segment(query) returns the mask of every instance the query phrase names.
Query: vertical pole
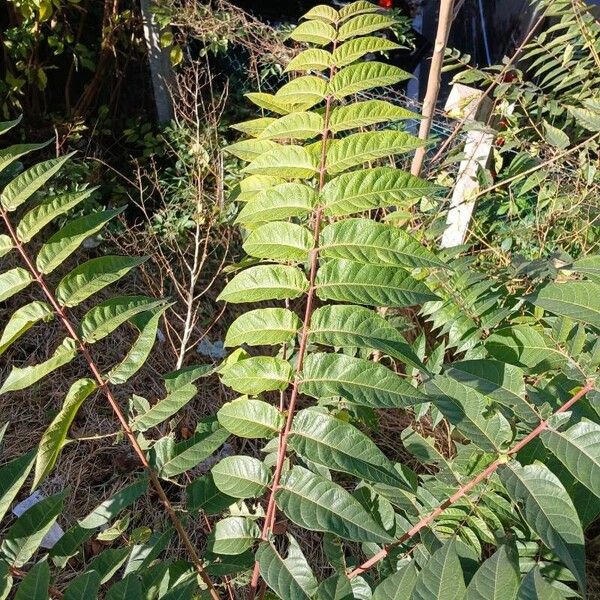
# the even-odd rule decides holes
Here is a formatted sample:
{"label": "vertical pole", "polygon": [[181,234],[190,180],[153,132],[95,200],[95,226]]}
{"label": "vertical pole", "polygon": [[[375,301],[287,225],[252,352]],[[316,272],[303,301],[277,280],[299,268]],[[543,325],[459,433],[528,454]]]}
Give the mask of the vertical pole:
{"label": "vertical pole", "polygon": [[[419,139],[425,139],[429,136],[440,87],[441,71],[446,46],[452,20],[454,0],[441,0],[438,21],[438,25],[430,69],[428,79],[427,88],[422,111],[423,118],[420,123],[419,134]],[[420,148],[416,150],[411,167],[411,174],[416,176],[420,175],[426,151],[426,148]]]}
{"label": "vertical pole", "polygon": [[142,16],[144,36],[148,53],[148,58],[158,123],[162,124],[170,121],[173,117],[172,99],[170,89],[174,80],[174,74],[167,51],[160,46],[160,32],[151,10],[151,0],[140,0],[140,7]]}

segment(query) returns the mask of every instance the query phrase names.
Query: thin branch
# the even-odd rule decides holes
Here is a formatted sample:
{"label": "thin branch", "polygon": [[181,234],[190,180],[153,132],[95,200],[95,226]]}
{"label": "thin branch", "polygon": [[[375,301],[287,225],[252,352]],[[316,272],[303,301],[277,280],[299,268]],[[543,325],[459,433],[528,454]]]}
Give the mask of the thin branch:
{"label": "thin branch", "polygon": [[152,484],[172,522],[198,573],[206,585],[213,600],[220,600],[220,596],[202,565],[202,561],[162,486],[158,477],[150,465],[144,452],[139,444],[133,431],[107,382],[103,377],[88,349],[87,345],[79,335],[65,310],[58,302],[42,275],[35,266],[15,232],[6,210],[1,209],[0,213],[15,247],[20,254],[27,267],[47,298],[68,334],[75,341],[88,365],[90,370],[111,407],[140,462],[146,470]]}
{"label": "thin branch", "polygon": [[[541,434],[549,425],[551,417],[538,425],[526,436],[505,453],[493,462],[484,470],[462,487],[428,515],[422,519],[393,543],[385,547],[368,560],[350,572],[347,576],[351,579],[365,572],[387,556],[392,549],[414,537],[423,529],[427,527],[449,507],[465,496],[479,484],[489,479],[493,473],[511,457],[515,456],[526,445]],[[583,388],[554,412],[552,416],[568,411],[574,404],[594,388],[596,381],[589,379]]]}

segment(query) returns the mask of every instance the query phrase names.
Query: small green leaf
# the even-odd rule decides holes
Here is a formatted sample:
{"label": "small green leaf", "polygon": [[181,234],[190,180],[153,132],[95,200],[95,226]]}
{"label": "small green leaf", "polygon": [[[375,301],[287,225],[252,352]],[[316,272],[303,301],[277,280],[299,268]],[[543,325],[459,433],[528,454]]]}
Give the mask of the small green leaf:
{"label": "small green leaf", "polygon": [[36,267],[42,274],[48,274],[61,264],[82,244],[84,240],[100,231],[108,222],[123,211],[125,206],[117,209],[94,213],[80,217],[70,221],[44,243],[39,252],[36,259]]}
{"label": "small green leaf", "polygon": [[547,547],[557,554],[577,579],[581,590],[585,590],[585,556],[583,531],[576,511],[568,494],[559,480],[545,465],[539,464],[528,465],[523,467],[517,464],[510,463],[499,468],[500,478],[512,500],[520,504],[525,521],[541,539]]}
{"label": "small green leaf", "polygon": [[24,289],[33,281],[31,274],[25,269],[21,267],[17,267],[0,274],[0,302],[3,302]]}
{"label": "small green leaf", "polygon": [[57,196],[53,196],[38,205],[23,216],[17,228],[17,236],[21,241],[25,243],[29,241],[40,231],[57,217],[69,211],[91,195],[96,188],[91,188],[79,192],[62,194]]}
{"label": "small green leaf", "polygon": [[6,255],[14,248],[12,240],[9,236],[4,234],[0,234],[0,258]]}
{"label": "small green leaf", "polygon": [[266,308],[248,311],[236,319],[230,326],[227,332],[224,344],[227,347],[240,346],[244,344],[251,346],[273,345],[291,342],[294,337],[300,329],[302,324],[298,316],[289,309],[281,308]]}
{"label": "small green leaf", "polygon": [[292,536],[288,534],[288,549],[287,558],[283,559],[271,542],[265,542],[260,545],[256,553],[256,559],[259,565],[261,576],[267,584],[281,600],[311,600],[316,592],[318,586],[317,581],[299,545]]}
{"label": "small green leaf", "polygon": [[256,540],[260,537],[260,529],[254,521],[246,517],[236,516],[232,516],[217,521],[211,534],[209,540],[209,549],[216,554],[231,555],[239,555],[252,546]]}
{"label": "small green leaf", "polygon": [[76,342],[70,338],[66,338],[55,351],[51,358],[41,363],[23,368],[13,366],[8,376],[3,383],[0,389],[0,395],[12,391],[17,391],[22,390],[36,383],[50,373],[59,368],[67,364],[77,356],[77,349]]}
{"label": "small green leaf", "polygon": [[88,343],[94,343],[104,338],[121,325],[136,315],[159,307],[165,302],[150,297],[142,296],[124,296],[107,300],[97,305],[86,313],[80,323],[80,329],[83,340]]}
{"label": "small green leaf", "polygon": [[[15,161],[26,154],[46,147],[52,140],[35,144],[19,144],[11,146],[0,151],[0,172],[3,171]],[[0,197],[0,204],[8,210],[10,200],[14,195],[19,194],[22,188],[26,188],[29,184],[29,180],[28,171],[25,171],[10,182],[4,189]],[[33,166],[32,171],[36,168]]]}
{"label": "small green leaf", "polygon": [[97,387],[96,381],[85,378],[74,382],[68,391],[61,409],[41,437],[38,448],[34,478],[32,489],[37,488],[50,472],[54,466],[66,441],[68,431],[80,407],[85,400]]}
{"label": "small green leaf", "polygon": [[175,414],[195,397],[197,393],[197,389],[194,385],[188,384],[170,392],[166,397],[158,402],[145,413],[136,417],[131,424],[132,430],[143,432],[162,423]]}
{"label": "small green leaf", "polygon": [[11,316],[5,327],[0,340],[0,355],[34,325],[41,321],[49,321],[54,317],[54,313],[51,307],[44,302],[34,301],[16,310]]}
{"label": "small green leaf", "polygon": [[306,409],[297,413],[293,421],[289,443],[292,449],[306,459],[330,469],[343,472],[371,482],[403,488],[413,492],[417,476],[407,477],[411,474],[396,470],[393,463],[386,457],[372,440],[352,425],[326,413],[312,409]]}
{"label": "small green leaf", "polygon": [[227,366],[221,373],[222,383],[240,393],[254,395],[267,391],[282,390],[288,386],[292,378],[292,368],[289,362],[276,357],[257,356],[244,359]]}
{"label": "small green leaf", "polygon": [[424,283],[415,279],[402,269],[391,267],[385,267],[367,264],[362,264],[346,260],[333,259],[326,262],[319,268],[316,278],[316,295],[323,300],[332,300],[364,305],[394,307],[398,308],[410,306],[437,299],[436,295],[432,293]]}
{"label": "small green leaf", "polygon": [[276,492],[276,504],[290,520],[303,528],[315,531],[330,532],[342,538],[357,541],[388,543],[393,540],[353,496],[340,486],[299,466],[295,466],[285,474]]}
{"label": "small green leaf", "polygon": [[427,396],[392,371],[381,364],[340,354],[331,354],[316,353],[306,356],[300,388],[300,392],[319,399],[331,399],[340,397],[353,404],[378,408],[397,408],[410,406],[427,401]]}
{"label": "small green leaf", "polygon": [[45,536],[56,520],[62,509],[65,492],[60,493],[43,499],[29,508],[18,518],[5,534],[0,551],[14,567],[19,568],[26,564],[36,551]]}
{"label": "small green leaf", "polygon": [[217,299],[232,303],[260,302],[265,300],[294,299],[305,293],[308,289],[308,282],[304,274],[296,267],[280,265],[259,265],[245,270],[235,276],[225,287]]}
{"label": "small green leaf", "polygon": [[64,306],[72,307],[76,306],[94,294],[125,276],[130,270],[144,262],[147,257],[103,256],[85,262],[74,269],[63,278],[56,289],[56,296],[59,302]]}
{"label": "small green leaf", "polygon": [[242,246],[247,254],[257,258],[273,260],[280,262],[289,261],[303,262],[307,260],[314,244],[313,235],[304,227],[297,224],[285,222],[265,223],[252,231]]}
{"label": "small green leaf", "polygon": [[212,468],[212,474],[216,487],[222,492],[235,498],[248,498],[261,496],[269,484],[271,477],[269,470],[262,462],[255,458],[248,456],[239,455],[224,458]]}
{"label": "small green leaf", "polygon": [[230,432],[238,437],[254,439],[259,438],[270,438],[275,436],[284,425],[284,417],[275,407],[261,400],[253,399],[243,396],[222,406],[217,413],[217,417],[221,425]]}
{"label": "small green leaf", "polygon": [[14,600],[48,600],[49,596],[50,574],[50,570],[46,560],[42,560],[33,566],[26,574],[18,587],[14,596]]}
{"label": "small green leaf", "polygon": [[35,461],[36,449],[17,457],[0,468],[0,520],[4,517],[8,509],[16,497],[29,474]]}

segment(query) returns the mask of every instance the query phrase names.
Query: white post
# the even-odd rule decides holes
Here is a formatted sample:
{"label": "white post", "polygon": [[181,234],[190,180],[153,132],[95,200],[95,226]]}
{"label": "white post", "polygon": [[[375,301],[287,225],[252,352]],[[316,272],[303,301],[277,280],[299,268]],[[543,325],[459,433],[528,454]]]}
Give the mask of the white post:
{"label": "white post", "polygon": [[495,139],[495,134],[484,129],[484,123],[492,111],[492,104],[488,97],[479,102],[482,92],[474,88],[460,84],[454,84],[445,108],[450,115],[459,118],[468,117],[467,123],[481,122],[481,130],[472,127],[466,136],[464,151],[465,158],[461,161],[451,200],[446,222],[446,228],[442,236],[441,247],[446,248],[457,246],[465,242],[470,220],[475,206],[475,199],[479,190],[479,184],[477,180],[477,169],[486,167]]}

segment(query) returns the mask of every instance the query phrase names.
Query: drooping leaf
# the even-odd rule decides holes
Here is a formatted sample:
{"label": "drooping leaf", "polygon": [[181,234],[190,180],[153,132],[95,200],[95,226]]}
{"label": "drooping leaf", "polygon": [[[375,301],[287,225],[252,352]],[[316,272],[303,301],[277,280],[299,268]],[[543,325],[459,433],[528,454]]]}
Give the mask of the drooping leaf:
{"label": "drooping leaf", "polygon": [[49,321],[54,317],[54,313],[51,307],[44,302],[34,301],[18,309],[12,314],[5,327],[0,338],[0,356],[4,353],[7,348],[17,340],[34,325],[41,321]]}
{"label": "drooping leaf", "polygon": [[395,408],[411,406],[427,400],[427,396],[392,371],[381,364],[340,354],[313,353],[306,357],[300,387],[301,393],[320,399],[330,399],[341,397],[350,403],[377,408]]}
{"label": "drooping leaf", "polygon": [[315,157],[308,150],[301,146],[293,145],[287,145],[265,153],[261,155],[242,170],[250,174],[279,176],[288,179],[306,179],[312,177],[317,171],[317,162]]}
{"label": "drooping leaf", "polygon": [[323,118],[320,114],[313,112],[297,112],[283,116],[269,124],[260,134],[260,139],[294,139],[301,140],[314,138],[322,133],[324,126],[324,122]]}
{"label": "drooping leaf", "polygon": [[222,406],[217,413],[217,417],[221,425],[233,434],[239,437],[252,439],[259,438],[270,438],[276,435],[284,425],[284,417],[275,407],[262,400],[254,399],[243,396]]}
{"label": "drooping leaf", "polygon": [[153,313],[148,320],[143,326],[138,337],[129,350],[125,358],[108,373],[108,380],[115,385],[123,384],[142,368],[153,348],[157,333],[160,320],[167,307],[163,307]]}
{"label": "drooping leaf", "polygon": [[104,584],[111,580],[114,575],[125,562],[130,552],[130,548],[126,547],[120,548],[110,548],[102,552],[93,559],[89,564],[88,569],[84,572],[96,572],[100,577],[101,584]]}
{"label": "drooping leaf", "polygon": [[321,194],[324,200],[325,214],[329,216],[342,216],[354,214],[375,208],[404,203],[408,200],[413,200],[438,190],[439,188],[424,180],[403,171],[387,167],[366,169],[344,174],[328,182],[324,187]]}
{"label": "drooping leaf", "polygon": [[107,256],[101,257],[89,260],[75,268],[62,279],[56,290],[56,297],[63,306],[74,307],[102,289],[124,277],[130,270],[144,262],[146,257]]}
{"label": "drooping leaf", "polygon": [[336,67],[341,68],[350,64],[358,60],[367,54],[379,52],[386,52],[402,48],[400,45],[385,38],[374,36],[366,36],[347,41],[336,48],[332,54],[332,60]]}
{"label": "drooping leaf", "polygon": [[380,8],[368,0],[358,0],[345,5],[339,10],[340,20],[342,22],[361,14],[376,13],[380,11]]}
{"label": "drooping leaf", "polygon": [[77,354],[77,349],[76,342],[71,338],[65,338],[61,344],[49,359],[41,363],[23,368],[13,366],[7,377],[4,381],[0,390],[0,395],[9,392],[22,390],[36,383],[50,373],[73,360]]}
{"label": "drooping leaf", "polygon": [[355,498],[340,486],[299,466],[295,466],[284,475],[275,495],[277,505],[291,521],[306,529],[333,533],[341,538],[358,541],[368,541],[378,543],[390,543],[392,539]]}
{"label": "drooping leaf", "polygon": [[328,148],[326,165],[328,174],[336,174],[371,161],[412,151],[426,144],[423,141],[405,132],[391,131],[373,131],[352,134],[344,138],[331,141]]}
{"label": "drooping leaf", "polygon": [[323,300],[332,300],[372,306],[403,307],[410,306],[437,299],[424,283],[415,279],[402,269],[357,263],[352,261],[335,259],[327,261],[318,271],[316,279],[317,296]]}
{"label": "drooping leaf", "polygon": [[215,485],[222,492],[235,498],[248,498],[261,496],[264,491],[269,484],[271,477],[269,470],[262,462],[255,458],[248,456],[239,455],[226,457],[214,466],[211,471]]}
{"label": "drooping leaf", "polygon": [[415,353],[394,327],[389,324],[384,318],[372,310],[358,306],[330,305],[316,309],[312,316],[309,335],[312,342],[335,347],[352,347],[369,348],[380,351],[420,370],[426,369]]}
{"label": "drooping leaf", "polygon": [[0,302],[3,302],[24,289],[33,281],[31,274],[25,269],[21,267],[16,267],[0,274]]}
{"label": "drooping leaf", "polygon": [[285,183],[259,191],[240,212],[235,223],[251,224],[282,220],[292,217],[304,217],[312,211],[317,199],[316,194],[313,189],[305,185],[297,183]]}
{"label": "drooping leaf", "polygon": [[356,218],[339,221],[326,226],[321,233],[319,244],[319,252],[321,257],[327,258],[346,259],[358,263],[409,268],[443,268],[447,266],[431,252],[409,234],[397,227],[365,219]]}
{"label": "drooping leaf", "polygon": [[339,471],[376,483],[380,483],[413,491],[416,478],[409,478],[410,473],[396,470],[393,463],[386,457],[372,440],[352,425],[324,412],[312,409],[306,409],[297,413],[293,421],[289,444],[291,448],[301,456],[324,467]]}
{"label": "drooping leaf", "polygon": [[545,430],[541,435],[542,442],[565,466],[573,476],[597,496],[600,496],[600,426],[590,421],[582,421],[574,425],[565,431],[550,429]]}
{"label": "drooping leaf", "polygon": [[57,217],[69,211],[92,194],[95,188],[90,188],[79,192],[66,193],[51,197],[38,205],[24,215],[18,225],[16,232],[19,240],[25,243],[29,241],[48,224]]}
{"label": "drooping leaf", "polygon": [[545,465],[537,464],[522,466],[512,463],[503,466],[498,471],[503,484],[512,500],[520,504],[523,515],[528,524],[547,546],[560,558],[576,577],[581,589],[585,591],[585,559],[583,531],[576,511],[569,496],[559,480]]}
{"label": "drooping leaf", "polygon": [[227,347],[240,346],[245,343],[250,346],[273,345],[290,342],[300,329],[302,324],[298,316],[290,310],[285,308],[265,308],[248,311],[236,319],[230,326],[227,332],[224,344]]}
{"label": "drooping leaf", "polygon": [[136,417],[131,424],[133,430],[142,432],[160,424],[176,413],[195,397],[197,393],[197,389],[194,385],[188,384],[170,392],[166,397],[155,404],[146,412]]}
{"label": "drooping leaf", "polygon": [[256,553],[256,559],[259,565],[261,576],[267,584],[281,600],[312,600],[317,589],[317,581],[299,545],[292,536],[288,535],[288,550],[287,557],[283,560],[271,542],[262,542]]}
{"label": "drooping leaf", "polygon": [[508,421],[500,412],[496,412],[489,402],[476,390],[457,381],[443,376],[438,376],[426,384],[426,389],[436,408],[462,433],[480,448],[485,451],[498,452],[504,449],[513,436],[512,430]]}
{"label": "drooping leaf", "polygon": [[244,95],[247,98],[257,106],[263,109],[271,111],[277,114],[284,115],[294,111],[294,105],[287,102],[283,99],[278,99],[272,94],[261,92],[252,92]]}
{"label": "drooping leaf", "polygon": [[329,92],[334,98],[339,99],[367,90],[374,88],[389,86],[393,85],[410,77],[408,73],[397,67],[380,62],[374,61],[367,61],[348,66],[338,71],[332,78],[329,85]]}
{"label": "drooping leaf", "polygon": [[34,464],[36,454],[35,449],[27,453],[21,455],[0,467],[0,521],[4,516],[19,492]]}
{"label": "drooping leaf", "polygon": [[245,270],[235,276],[225,287],[217,299],[232,303],[258,302],[266,300],[291,299],[299,297],[308,290],[308,282],[304,274],[296,267],[280,265],[259,265]]}
{"label": "drooping leaf", "polygon": [[256,522],[246,517],[236,516],[231,516],[220,520],[216,523],[209,539],[209,549],[216,554],[231,555],[239,555],[252,546],[256,540],[260,537],[260,530]]}
{"label": "drooping leaf", "polygon": [[266,127],[276,120],[274,117],[260,117],[259,118],[253,119],[239,123],[230,126],[231,128],[251,136],[254,137],[259,137]]}
{"label": "drooping leaf", "polygon": [[135,315],[155,309],[164,304],[162,300],[144,296],[123,296],[104,301],[88,311],[81,320],[80,329],[83,340],[88,343],[95,343],[105,337]]}
{"label": "drooping leaf", "polygon": [[39,252],[36,259],[36,267],[42,274],[48,274],[61,264],[82,244],[84,240],[100,231],[108,222],[123,211],[124,207],[116,209],[99,212],[77,218],[70,221],[44,243]]}
{"label": "drooping leaf", "polygon": [[547,284],[529,298],[535,304],[554,314],[569,317],[577,321],[581,321],[600,328],[600,284],[589,281],[570,281],[568,282]]}
{"label": "drooping leaf", "polygon": [[60,410],[43,434],[39,443],[36,459],[34,478],[32,485],[33,489],[37,488],[50,472],[54,466],[66,441],[68,431],[82,404],[89,395],[97,389],[97,384],[93,379],[83,378],[72,384],[67,394]]}
{"label": "drooping leaf", "polygon": [[242,179],[238,184],[237,189],[234,188],[234,193],[232,199],[234,199],[238,202],[248,202],[256,197],[257,193],[285,183],[285,179],[278,177],[262,175],[251,175]]}
{"label": "drooping leaf", "polygon": [[14,248],[12,240],[9,236],[4,234],[0,234],[0,258],[8,254]]}
{"label": "drooping leaf", "polygon": [[254,395],[267,391],[282,390],[288,386],[292,377],[292,368],[289,362],[277,357],[256,356],[235,362],[225,368],[221,373],[222,383],[240,393]]}
{"label": "drooping leaf", "polygon": [[397,571],[389,576],[376,587],[373,596],[373,600],[412,600],[412,594],[417,578],[417,571],[414,562],[413,561],[403,566]]}
{"label": "drooping leaf", "polygon": [[50,570],[46,560],[42,560],[34,565],[26,574],[18,587],[14,596],[14,600],[46,600],[49,598]]}
{"label": "drooping leaf", "polygon": [[514,547],[504,544],[489,558],[481,565],[468,585],[464,600],[516,600],[520,583],[520,575],[517,552]]}
{"label": "drooping leaf", "polygon": [[283,222],[265,223],[252,231],[244,243],[243,247],[247,254],[257,258],[281,261],[296,261],[303,262],[307,260],[314,243],[313,236],[309,230],[298,224]]}
{"label": "drooping leaf", "polygon": [[440,548],[434,552],[418,575],[416,580],[412,600],[462,600],[466,589],[463,572],[457,551],[455,540],[451,539]]}
{"label": "drooping leaf", "polygon": [[22,115],[19,115],[18,117],[12,120],[8,121],[1,121],[0,124],[0,135],[2,135],[19,124],[22,120]]}
{"label": "drooping leaf", "polygon": [[26,564],[36,551],[44,537],[53,525],[61,511],[63,504],[65,492],[62,492],[43,499],[26,510],[11,526],[5,534],[0,550],[4,556],[14,567],[19,568]]}

